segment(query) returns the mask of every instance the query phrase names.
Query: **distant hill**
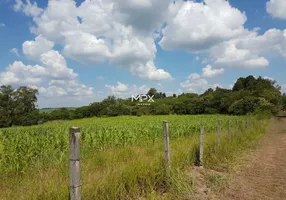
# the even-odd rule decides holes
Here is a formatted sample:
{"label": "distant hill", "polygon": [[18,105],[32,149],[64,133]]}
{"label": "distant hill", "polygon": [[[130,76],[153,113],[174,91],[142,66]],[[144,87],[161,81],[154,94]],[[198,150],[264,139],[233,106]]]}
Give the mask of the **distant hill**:
{"label": "distant hill", "polygon": [[60,108],[65,108],[69,110],[74,110],[77,108],[75,107],[63,107],[59,108],[42,108],[38,110],[43,113],[44,112],[49,113],[55,110],[62,109]]}

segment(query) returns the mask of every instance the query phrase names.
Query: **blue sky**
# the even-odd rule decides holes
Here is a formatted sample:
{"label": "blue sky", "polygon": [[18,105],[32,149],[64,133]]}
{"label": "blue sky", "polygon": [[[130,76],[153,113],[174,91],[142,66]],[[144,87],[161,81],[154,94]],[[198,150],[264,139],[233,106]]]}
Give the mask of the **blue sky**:
{"label": "blue sky", "polygon": [[10,84],[14,86],[26,85],[39,89],[39,107],[78,106],[101,100],[109,95],[115,95],[119,97],[128,97],[132,95],[145,92],[151,87],[168,94],[187,92],[203,92],[210,87],[221,87],[230,88],[236,79],[242,76],[254,75],[275,79],[282,87],[282,91],[286,93],[286,11],[286,0],[232,0],[228,1],[220,0],[189,1],[145,0],[127,0],[119,4],[117,0],[93,0],[89,1],[57,0],[48,1],[18,0],[0,0],[0,7],[0,84]]}

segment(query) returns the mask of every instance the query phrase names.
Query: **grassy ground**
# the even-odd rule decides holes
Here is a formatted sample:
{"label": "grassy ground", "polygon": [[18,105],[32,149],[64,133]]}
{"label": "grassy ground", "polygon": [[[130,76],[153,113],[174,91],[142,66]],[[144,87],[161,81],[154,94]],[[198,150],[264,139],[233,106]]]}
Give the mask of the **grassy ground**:
{"label": "grassy ground", "polygon": [[[186,199],[190,198],[194,192],[194,182],[195,180],[189,172],[190,166],[194,166],[198,158],[199,144],[199,134],[183,134],[179,137],[175,137],[170,140],[171,154],[171,163],[172,167],[171,178],[167,178],[164,162],[164,145],[162,137],[154,137],[151,142],[138,142],[130,144],[110,146],[101,150],[97,146],[86,148],[82,146],[81,174],[83,199]],[[36,162],[21,173],[17,175],[11,172],[1,174],[0,190],[0,199],[6,200],[15,199],[68,199],[68,159],[59,159],[58,162]],[[229,170],[237,157],[245,150],[255,145],[258,139],[262,136],[265,131],[265,124],[261,122],[255,122],[253,127],[244,132],[242,126],[239,130],[239,134],[237,138],[232,130],[232,140],[228,142],[226,128],[222,132],[222,139],[220,148],[217,145],[217,135],[213,128],[206,129],[205,138],[205,146],[204,167],[218,171],[225,171]],[[209,177],[210,184],[215,184],[221,182],[220,177]],[[46,151],[44,145],[42,151]]]}

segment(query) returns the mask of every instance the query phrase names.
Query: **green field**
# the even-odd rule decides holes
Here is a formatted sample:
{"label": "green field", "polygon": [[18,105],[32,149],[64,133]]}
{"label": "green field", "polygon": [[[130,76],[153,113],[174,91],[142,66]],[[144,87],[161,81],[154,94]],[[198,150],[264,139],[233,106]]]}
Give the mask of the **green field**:
{"label": "green field", "polygon": [[[68,121],[59,121],[31,127],[17,127],[5,129],[0,129],[0,172],[1,186],[0,199],[68,199],[69,183],[69,157],[68,153],[69,137],[68,129],[73,126],[81,127],[81,165],[82,195],[84,199],[133,199],[144,198],[151,199],[166,192],[165,199],[172,198],[180,199],[192,192],[191,178],[185,175],[186,170],[196,162],[199,149],[199,140],[200,124],[205,123],[205,167],[218,170],[228,170],[232,162],[240,152],[252,146],[264,132],[265,122],[247,118],[252,121],[252,128],[244,129],[244,121],[247,117],[238,117],[219,115],[179,116],[171,115],[166,116],[121,117],[107,118],[96,118]],[[169,128],[171,151],[172,179],[167,178],[164,163],[164,145],[162,127],[162,120],[168,120]],[[222,121],[222,145],[217,148],[217,119]],[[231,130],[232,137],[231,142],[227,140],[227,120],[231,121]],[[238,119],[239,125],[239,136],[235,137],[235,123]]]}

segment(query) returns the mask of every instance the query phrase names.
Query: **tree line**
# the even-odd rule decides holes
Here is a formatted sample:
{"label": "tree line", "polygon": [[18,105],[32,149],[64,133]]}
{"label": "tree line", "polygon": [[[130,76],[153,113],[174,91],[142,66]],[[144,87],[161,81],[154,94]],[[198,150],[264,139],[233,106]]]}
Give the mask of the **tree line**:
{"label": "tree line", "polygon": [[[194,115],[199,114],[218,114],[245,115],[249,113],[258,113],[265,112],[271,114],[276,114],[281,110],[286,110],[286,95],[280,92],[281,88],[275,81],[259,77],[249,76],[244,78],[242,77],[237,80],[232,89],[226,89],[218,87],[215,89],[208,89],[203,94],[189,93],[185,93],[178,95],[167,96],[165,93],[159,92],[153,87],[148,92],[142,99],[147,99],[140,102],[140,97],[123,99],[113,96],[109,96],[101,102],[94,102],[87,106],[83,106],[75,109],[60,108],[49,112],[41,112],[36,107],[38,91],[27,87],[23,86],[15,90],[10,86],[1,86],[0,91],[0,127],[8,127],[16,125],[21,125],[25,126],[42,123],[53,120],[67,120],[91,117],[99,117],[127,115],[133,115],[137,116],[146,115],[165,115],[172,114],[185,115],[190,114]],[[153,100],[149,102],[147,97],[149,97]]]}

